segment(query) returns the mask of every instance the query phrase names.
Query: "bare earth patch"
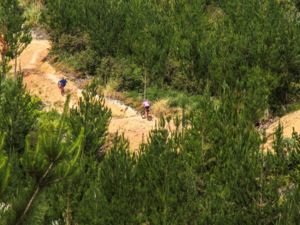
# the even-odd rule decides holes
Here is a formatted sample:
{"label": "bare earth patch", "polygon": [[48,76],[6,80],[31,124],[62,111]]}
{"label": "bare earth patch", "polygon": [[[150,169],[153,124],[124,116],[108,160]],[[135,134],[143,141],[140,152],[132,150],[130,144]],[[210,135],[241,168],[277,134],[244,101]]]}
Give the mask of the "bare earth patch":
{"label": "bare earth patch", "polygon": [[[56,69],[45,60],[48,55],[51,45],[48,40],[33,40],[31,44],[24,50],[19,59],[21,68],[25,75],[24,78],[24,82],[28,91],[42,99],[45,105],[45,110],[56,109],[62,111],[66,98],[67,97],[61,95],[59,90],[57,87],[57,82],[64,74]],[[155,117],[152,121],[145,120],[133,109],[124,105],[117,101],[108,98],[106,101],[106,105],[112,110],[112,119],[108,129],[111,134],[116,132],[123,133],[130,142],[130,146],[133,150],[137,149],[141,143],[146,141],[150,130],[154,128],[157,120]],[[283,133],[284,137],[291,137],[294,128],[296,132],[300,132],[300,111],[297,111],[284,116],[280,120],[273,123],[266,129],[267,143],[262,147],[265,149],[272,149],[273,134],[278,126],[279,122],[283,125]],[[66,92],[71,94],[71,101],[70,106],[74,106],[76,105],[81,94],[81,89],[69,78]],[[154,111],[157,114],[165,109],[166,102],[162,101],[152,107]]]}
{"label": "bare earth patch", "polygon": [[279,122],[283,127],[283,136],[287,138],[289,138],[293,135],[292,134],[294,128],[296,132],[300,133],[300,110],[293,112],[286,115],[282,117],[277,121],[271,124],[266,130],[267,143],[264,145],[264,149],[272,149],[272,143],[274,139],[274,133],[279,125]]}
{"label": "bare earth patch", "polygon": [[[51,45],[48,40],[33,40],[31,44],[24,50],[19,59],[21,68],[24,73],[24,83],[27,89],[30,93],[39,97],[44,103],[46,105],[45,110],[56,109],[61,112],[66,98],[67,97],[61,95],[60,91],[57,86],[57,83],[62,75],[65,75],[62,72],[58,71],[45,60],[49,52]],[[125,137],[130,141],[130,146],[132,150],[136,150],[143,141],[146,141],[149,131],[155,127],[156,119],[154,118],[150,121],[144,119],[135,111],[129,107],[127,107],[114,100],[106,99],[106,105],[112,110],[112,119],[109,128],[109,133],[116,133],[114,132],[124,133]],[[81,94],[81,90],[76,86],[74,82],[69,79],[66,89],[66,92],[71,94],[71,101],[70,106],[74,106],[76,105]]]}

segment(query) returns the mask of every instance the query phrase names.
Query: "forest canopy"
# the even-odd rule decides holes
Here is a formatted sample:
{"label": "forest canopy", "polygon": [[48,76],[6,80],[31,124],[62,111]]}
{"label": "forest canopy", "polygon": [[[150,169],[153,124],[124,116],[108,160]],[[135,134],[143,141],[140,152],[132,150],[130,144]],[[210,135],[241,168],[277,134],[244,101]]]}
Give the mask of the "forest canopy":
{"label": "forest canopy", "polygon": [[[165,0],[161,1],[129,0],[24,0],[20,5],[18,0],[2,0],[0,4],[0,33],[11,52],[2,56],[0,75],[0,225],[73,224],[104,225],[110,224],[163,225],[204,224],[213,225],[240,224],[289,225],[300,224],[300,136],[295,131],[290,138],[284,138],[282,125],[276,131],[271,151],[263,149],[267,137],[254,126],[267,108],[277,113],[285,105],[298,100],[300,61],[300,41],[299,0]],[[27,27],[32,25],[46,27],[53,43],[52,54],[60,60],[65,60],[82,75],[92,75],[104,85],[113,79],[119,81],[119,91],[142,89],[144,74],[149,78],[149,85],[156,86],[158,91],[169,88],[173,90],[199,96],[195,109],[170,118],[161,118],[145,142],[134,153],[122,134],[109,134],[108,128],[112,114],[105,104],[105,98],[97,92],[99,83],[93,82],[84,90],[77,107],[67,107],[71,98],[67,97],[63,112],[44,110],[41,100],[29,94],[24,87],[22,73],[12,77],[7,76],[9,60],[15,59],[23,48],[16,48],[18,42],[25,46],[30,40]],[[40,13],[30,16],[32,4],[40,3]]]}
{"label": "forest canopy", "polygon": [[46,0],[43,21],[48,25],[54,45],[54,51],[58,51],[62,58],[72,57],[75,69],[82,73],[99,76],[105,84],[111,79],[120,81],[119,89],[126,90],[142,90],[143,74],[147,73],[150,86],[156,86],[166,88],[171,88],[193,94],[202,94],[209,84],[214,96],[221,96],[224,83],[239,93],[244,92],[249,93],[258,106],[264,109],[269,108],[273,111],[281,110],[281,106],[293,102],[297,96],[300,65],[300,29],[298,1],[252,0],[236,0],[148,1],[137,0],[123,1],[106,1],[94,0],[88,1],[74,0]]}

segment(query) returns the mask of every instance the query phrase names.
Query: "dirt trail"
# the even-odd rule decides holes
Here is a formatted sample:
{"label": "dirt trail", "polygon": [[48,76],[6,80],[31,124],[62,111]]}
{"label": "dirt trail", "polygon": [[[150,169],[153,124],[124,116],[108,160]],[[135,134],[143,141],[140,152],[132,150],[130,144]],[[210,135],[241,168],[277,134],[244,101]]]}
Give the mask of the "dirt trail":
{"label": "dirt trail", "polygon": [[[62,96],[57,86],[57,82],[63,74],[62,72],[58,71],[45,60],[52,45],[48,40],[33,40],[22,53],[19,59],[20,65],[25,75],[24,78],[24,82],[29,92],[37,96],[43,100],[46,110],[50,110],[54,108],[60,111],[62,110],[66,97]],[[144,139],[145,142],[150,129],[154,128],[156,119],[149,121],[141,118],[135,110],[117,101],[110,99],[106,99],[106,105],[112,110],[112,119],[109,128],[109,132],[113,133],[117,132],[124,133],[125,137],[129,139],[131,149],[137,149]],[[284,137],[291,137],[293,128],[300,134],[300,110],[283,116],[279,121],[273,123],[266,129],[266,133],[268,140],[263,149],[272,149],[273,134],[277,127],[280,121],[284,128],[283,133]],[[81,95],[81,91],[75,84],[75,83],[69,80],[67,85],[66,92],[71,94],[71,106],[75,105]]]}
{"label": "dirt trail", "polygon": [[265,149],[271,149],[272,147],[272,143],[274,139],[273,135],[280,122],[283,127],[283,136],[287,138],[289,138],[293,135],[292,134],[294,128],[296,132],[300,133],[300,110],[297,111],[293,112],[286,115],[280,118],[279,121],[277,121],[271,124],[266,130],[267,142],[264,146]]}
{"label": "dirt trail", "polygon": [[[22,70],[25,74],[24,78],[24,82],[28,91],[42,99],[45,105],[45,110],[50,110],[54,108],[61,111],[67,97],[62,96],[57,86],[57,82],[63,74],[58,71],[45,60],[51,47],[49,40],[33,40],[23,52],[19,59]],[[130,141],[130,147],[134,150],[138,148],[139,144],[141,144],[143,140],[145,141],[150,130],[155,127],[155,118],[151,121],[143,119],[138,115],[136,111],[131,108],[124,105],[117,101],[109,99],[106,99],[106,105],[112,110],[112,119],[109,128],[109,132],[113,133],[117,132],[124,133],[125,137]],[[75,83],[69,80],[66,88],[66,92],[71,94],[71,105],[76,105],[77,102],[81,94],[81,90],[75,85]]]}

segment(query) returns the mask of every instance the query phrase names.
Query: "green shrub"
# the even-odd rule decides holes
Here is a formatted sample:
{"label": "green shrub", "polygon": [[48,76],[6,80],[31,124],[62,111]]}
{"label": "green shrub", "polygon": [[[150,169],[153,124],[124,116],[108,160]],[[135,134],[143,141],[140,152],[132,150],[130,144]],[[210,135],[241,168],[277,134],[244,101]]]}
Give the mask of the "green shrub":
{"label": "green shrub", "polygon": [[62,34],[57,43],[55,41],[54,46],[54,50],[64,51],[70,53],[74,53],[83,51],[87,48],[89,40],[87,35],[78,35]]}
{"label": "green shrub", "polygon": [[143,70],[137,65],[127,60],[120,60],[116,58],[106,57],[107,58],[102,58],[101,62],[96,71],[97,75],[100,79],[101,83],[105,85],[110,81],[117,80],[119,85],[117,88],[118,91],[124,91],[129,90],[142,91],[144,82],[143,79]]}
{"label": "green shrub", "polygon": [[[5,135],[1,133],[0,134],[0,201],[1,201],[3,196],[2,195],[4,192],[8,184],[8,181],[10,173],[10,166],[8,162],[8,158],[6,153],[4,151],[3,146],[4,148],[5,139]],[[0,219],[1,217],[2,209],[0,209]]]}
{"label": "green shrub", "polygon": [[78,52],[79,53],[73,54],[75,55],[70,57],[74,59],[74,63],[73,67],[74,69],[82,74],[89,75],[95,75],[97,64],[98,66],[98,57],[94,51],[90,49],[86,49],[86,50]]}
{"label": "green shrub", "polygon": [[143,73],[141,68],[135,64],[130,64],[130,65],[124,68],[124,72],[120,78],[121,82],[119,89],[120,90],[134,90],[141,91],[143,88]]}
{"label": "green shrub", "polygon": [[78,137],[73,139],[72,135],[65,130],[65,113],[60,119],[60,123],[54,123],[38,128],[38,132],[34,134],[35,138],[27,137],[25,151],[21,156],[17,157],[10,156],[10,161],[13,166],[13,176],[7,189],[4,203],[8,203],[10,206],[1,218],[1,224],[24,224],[43,223],[46,213],[49,208],[48,200],[45,196],[45,191],[55,184],[61,182],[71,176],[77,169],[77,164],[81,155],[83,135],[83,128]]}
{"label": "green shrub", "polygon": [[37,99],[30,96],[26,91],[23,85],[21,76],[16,80],[8,79],[0,81],[0,132],[5,132],[7,135],[7,140],[5,146],[6,151],[24,152],[25,138],[32,129],[37,120],[40,113],[41,107],[41,102]]}
{"label": "green shrub", "polygon": [[295,103],[287,105],[286,111],[289,112],[293,112],[299,110],[300,110],[300,103],[298,102],[296,103]]}
{"label": "green shrub", "polygon": [[88,89],[82,92],[83,97],[80,98],[78,105],[78,107],[70,109],[69,122],[68,120],[74,138],[80,134],[82,127],[85,131],[83,141],[84,147],[82,152],[88,156],[96,157],[98,152],[105,143],[108,127],[110,120],[111,116],[111,112],[104,104],[104,100],[103,96],[97,96],[97,87],[94,82]]}

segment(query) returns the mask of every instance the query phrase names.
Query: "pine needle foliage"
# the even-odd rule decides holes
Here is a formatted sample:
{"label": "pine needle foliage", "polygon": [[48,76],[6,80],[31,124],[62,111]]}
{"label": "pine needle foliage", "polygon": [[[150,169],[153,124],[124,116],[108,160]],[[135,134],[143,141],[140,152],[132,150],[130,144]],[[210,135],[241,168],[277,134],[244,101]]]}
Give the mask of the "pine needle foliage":
{"label": "pine needle foliage", "polygon": [[[213,96],[221,96],[224,82],[232,88],[240,91],[255,92],[253,88],[257,88],[265,104],[255,105],[262,111],[269,107],[276,112],[281,112],[282,106],[292,102],[297,98],[295,84],[299,82],[299,73],[300,63],[299,59],[300,49],[299,12],[295,9],[296,5],[291,1],[261,0],[232,0],[222,1],[193,0],[188,2],[182,1],[166,1],[156,2],[136,0],[128,1],[114,1],[107,2],[95,0],[88,1],[55,0],[45,1],[44,22],[48,27],[55,46],[61,46],[62,37],[68,37],[72,41],[60,48],[56,48],[56,54],[62,58],[72,58],[76,65],[84,63],[85,71],[79,70],[83,75],[87,72],[93,75],[97,74],[106,85],[108,79],[121,81],[127,80],[129,75],[132,81],[139,80],[134,76],[126,73],[121,73],[120,77],[115,75],[121,65],[129,70],[134,65],[147,74],[148,85],[163,88],[170,87],[174,89],[194,94],[203,94],[207,84],[211,85]],[[74,57],[74,48],[87,35],[86,41],[75,53],[78,57]],[[139,86],[122,84],[120,88],[138,90]],[[113,63],[103,69],[103,65],[109,60]]]}
{"label": "pine needle foliage", "polygon": [[[4,146],[4,135],[1,139],[1,179],[1,192],[5,191],[1,195],[1,224],[43,224],[45,214],[49,207],[48,203],[40,199],[43,195],[44,191],[55,184],[64,180],[76,171],[75,166],[81,155],[83,144],[84,130],[82,129],[78,136],[74,139],[73,135],[69,132],[66,123],[66,116],[68,112],[68,104],[69,100],[67,100],[65,110],[58,123],[48,123],[48,125],[41,126],[32,131],[24,137],[25,145],[23,151],[17,152],[9,152],[10,154],[3,153],[2,148]],[[11,109],[9,104],[4,104],[2,109],[9,114]],[[29,113],[31,108],[23,108]],[[9,169],[12,173],[8,181]],[[18,84],[19,81],[10,81],[13,83]]]}
{"label": "pine needle foliage", "polygon": [[111,116],[111,112],[105,105],[105,101],[103,96],[97,94],[97,86],[95,82],[92,85],[82,92],[82,96],[78,103],[78,107],[70,109],[69,121],[70,127],[75,138],[79,135],[81,129],[84,128],[85,131],[84,136],[84,154],[96,157],[97,153],[101,148],[104,145],[108,127],[110,120]]}
{"label": "pine needle foliage", "polygon": [[[0,187],[0,202],[2,198],[2,193],[3,195],[4,191],[8,184],[8,181],[10,173],[10,166],[8,160],[8,158],[6,154],[3,149],[5,141],[5,136],[4,134],[0,134],[0,182],[1,180]],[[1,208],[0,211],[2,210]],[[1,215],[1,211],[0,213]]]}
{"label": "pine needle foliage", "polygon": [[[0,38],[5,42],[0,44],[6,44],[6,50],[3,52],[1,48],[1,68],[0,72],[1,78],[6,76],[9,71],[8,68],[8,63],[11,59],[15,59],[17,63],[17,58],[28,44],[30,43],[31,39],[30,30],[26,23],[26,19],[24,15],[24,8],[20,4],[19,0],[2,0],[0,3]],[[15,76],[17,75],[16,72],[16,66],[15,69]]]}
{"label": "pine needle foliage", "polygon": [[[123,137],[115,136],[111,147],[102,145],[105,139],[110,113],[103,105],[103,99],[97,96],[95,86],[86,92],[80,102],[79,108],[68,111],[67,106],[61,116],[54,112],[39,114],[37,121],[25,139],[24,151],[9,154],[2,149],[0,161],[1,189],[1,224],[49,224],[53,223],[64,224],[227,224],[266,224],[297,224],[299,217],[299,162],[299,136],[295,131],[291,139],[283,139],[281,125],[275,133],[274,152],[264,153],[260,148],[262,142],[253,124],[253,103],[245,101],[253,93],[241,95],[240,90],[232,90],[229,86],[224,84],[222,97],[217,105],[210,95],[209,88],[198,103],[198,108],[192,112],[174,120],[177,128],[172,131],[166,129],[168,120],[163,119],[150,134],[148,142],[142,145],[139,152],[134,154],[129,151],[127,142]],[[97,149],[105,147],[106,154],[99,162],[95,156]],[[1,144],[4,148],[7,135],[2,135]],[[96,113],[100,120],[89,120]],[[101,142],[94,142],[89,138],[99,138]],[[89,129],[91,134],[87,136],[84,129]],[[86,142],[94,144],[87,147]],[[9,104],[3,104],[10,110]],[[102,136],[93,131],[98,130]],[[78,120],[79,126],[75,126]]]}
{"label": "pine needle foliage", "polygon": [[83,92],[83,97],[80,99],[76,108],[72,108],[67,115],[67,119],[66,128],[69,134],[75,139],[80,131],[80,129],[84,129],[85,131],[82,142],[82,153],[79,160],[75,166],[77,170],[70,178],[57,184],[47,191],[47,195],[50,196],[49,203],[51,210],[46,214],[45,221],[50,222],[54,220],[64,220],[68,223],[76,223],[74,222],[87,223],[81,218],[83,212],[85,215],[93,214],[94,210],[90,213],[86,212],[87,205],[86,198],[87,193],[97,191],[90,188],[95,186],[94,185],[97,178],[98,170],[105,154],[110,151],[107,145],[107,134],[108,124],[110,120],[111,113],[105,105],[103,96],[97,94],[97,87],[94,83]]}
{"label": "pine needle foliage", "polygon": [[16,81],[8,78],[0,82],[0,132],[6,132],[5,150],[10,153],[15,152],[22,153],[24,150],[25,142],[25,138],[33,128],[33,126],[36,121],[38,117],[41,106],[41,102],[36,98],[31,97],[26,91],[23,85],[21,76],[20,75]]}
{"label": "pine needle foliage", "polygon": [[[199,103],[201,107],[191,115],[186,115],[186,122],[187,126],[182,134],[179,130],[171,133],[164,128],[164,122],[151,133],[148,142],[141,147],[141,151],[138,155],[130,154],[120,139],[114,144],[112,151],[108,153],[100,165],[98,174],[84,195],[82,207],[77,215],[77,220],[84,224],[214,224],[253,224],[253,220],[257,224],[284,224],[287,219],[291,225],[296,221],[298,213],[295,199],[298,195],[299,191],[297,183],[299,172],[297,168],[299,155],[297,149],[298,137],[296,132],[289,144],[276,144],[284,153],[289,147],[289,154],[266,154],[260,151],[261,140],[248,116],[248,108],[239,101],[238,95],[231,95],[230,90],[225,88],[222,103],[217,108],[208,95]],[[280,128],[276,139],[280,139]],[[284,143],[277,140],[275,142]]]}
{"label": "pine needle foliage", "polygon": [[[21,81],[1,80],[0,87],[0,195],[0,224],[165,224],[206,224],[211,225],[236,224],[299,225],[300,137],[295,131],[292,138],[283,138],[283,130],[281,126],[276,130],[273,151],[266,152],[261,149],[262,141],[253,123],[261,118],[266,108],[277,110],[293,98],[299,78],[299,24],[295,8],[288,7],[292,2],[269,0],[225,0],[159,1],[112,1],[50,0],[44,2],[46,7],[43,15],[55,45],[62,44],[61,36],[67,37],[61,51],[67,54],[86,54],[93,58],[90,71],[95,71],[98,63],[103,66],[98,71],[114,76],[110,60],[134,63],[149,75],[149,82],[162,88],[168,86],[193,93],[203,93],[194,111],[174,119],[175,130],[166,129],[168,120],[163,119],[150,134],[148,141],[141,146],[139,152],[132,154],[124,137],[116,135],[110,146],[105,144],[111,113],[105,106],[103,97],[97,95],[96,83],[84,91],[77,108],[67,110],[68,100],[63,114],[37,112],[38,105],[22,88]],[[97,160],[99,152],[102,158]]]}

